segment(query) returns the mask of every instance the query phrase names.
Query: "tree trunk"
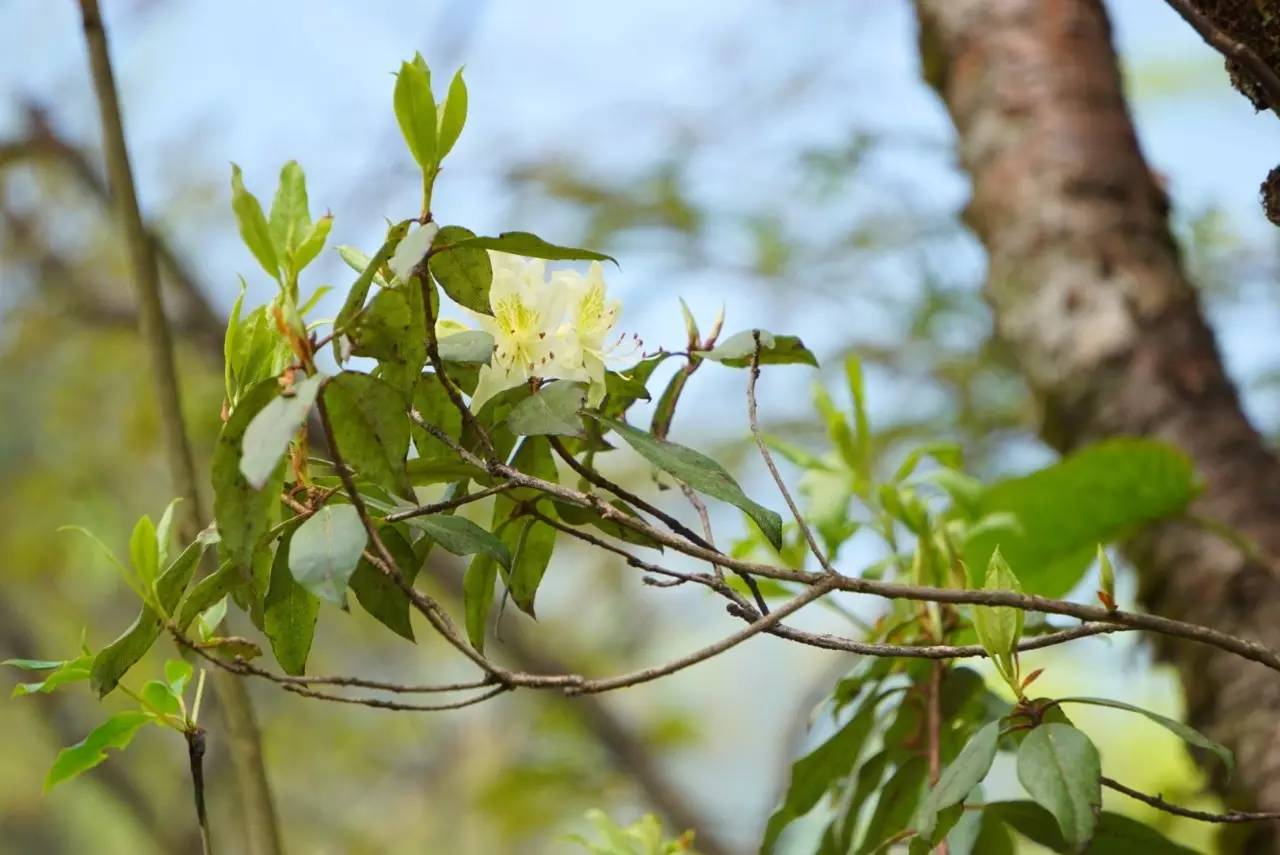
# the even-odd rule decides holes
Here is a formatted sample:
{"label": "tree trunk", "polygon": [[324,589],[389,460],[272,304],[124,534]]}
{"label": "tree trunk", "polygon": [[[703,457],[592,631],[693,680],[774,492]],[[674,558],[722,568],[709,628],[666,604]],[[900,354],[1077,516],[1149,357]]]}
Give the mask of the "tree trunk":
{"label": "tree trunk", "polygon": [[[1063,452],[1110,435],[1142,435],[1169,441],[1189,453],[1205,486],[1191,513],[1235,530],[1256,545],[1262,557],[1249,561],[1238,548],[1190,519],[1168,522],[1140,534],[1127,548],[1141,575],[1143,604],[1154,612],[1211,626],[1280,648],[1280,465],[1245,419],[1167,225],[1168,202],[1141,155],[1124,98],[1107,17],[1099,0],[917,0],[924,74],[942,97],[957,127],[961,159],[973,182],[972,199],[964,216],[988,250],[986,295],[994,310],[998,334],[1008,342],[1043,409],[1042,436]],[[1263,668],[1202,646],[1169,642],[1160,651],[1177,664],[1186,690],[1189,720],[1236,751],[1240,769],[1226,796],[1234,806],[1280,811],[1280,682]],[[1250,851],[1275,851],[1275,828],[1253,827]]]}

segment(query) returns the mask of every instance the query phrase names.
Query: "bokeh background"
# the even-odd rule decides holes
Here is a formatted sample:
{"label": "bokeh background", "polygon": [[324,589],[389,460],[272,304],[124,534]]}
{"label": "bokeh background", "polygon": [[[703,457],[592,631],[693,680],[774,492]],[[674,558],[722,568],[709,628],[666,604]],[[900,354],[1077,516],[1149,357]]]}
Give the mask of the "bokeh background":
{"label": "bokeh background", "polygon": [[[165,274],[191,428],[205,455],[216,435],[221,388],[220,329],[244,274],[252,302],[272,294],[238,237],[229,207],[228,162],[242,165],[250,189],[269,199],[280,164],[294,157],[307,169],[312,207],[335,212],[333,242],[376,248],[388,219],[417,212],[417,174],[391,114],[392,69],[418,49],[442,78],[464,63],[471,95],[469,123],[436,188],[437,217],[485,232],[518,228],[619,256],[609,284],[624,300],[623,326],[653,346],[682,344],[681,296],[705,325],[723,305],[729,331],[755,326],[802,334],[829,370],[779,369],[762,384],[762,407],[771,432],[822,448],[808,393],[814,381],[838,387],[841,357],[855,351],[867,361],[872,417],[886,455],[921,436],[960,440],[979,475],[1026,471],[1052,458],[1034,437],[1033,409],[980,300],[984,256],[958,218],[968,193],[945,112],[919,79],[914,20],[906,0],[742,0],[698,3],[477,0],[342,2],[104,2],[142,208],[174,256]],[[0,657],[71,655],[86,627],[91,644],[102,645],[131,620],[136,604],[110,568],[57,526],[84,524],[120,548],[140,513],[158,514],[170,496],[154,400],[138,338],[124,252],[102,196],[97,120],[75,3],[8,0],[0,12]],[[789,760],[804,747],[809,712],[852,658],[760,638],[694,670],[602,699],[644,748],[627,762],[570,702],[526,692],[460,712],[416,715],[323,704],[252,685],[289,849],[300,853],[536,853],[569,851],[586,809],[599,806],[625,821],[654,807],[634,768],[648,763],[718,837],[749,852],[784,785]],[[1169,189],[1182,246],[1254,422],[1272,436],[1280,428],[1276,238],[1256,205],[1256,185],[1273,163],[1280,127],[1230,90],[1218,57],[1159,0],[1115,0],[1109,4],[1143,148]],[[59,746],[79,740],[105,713],[87,691],[0,702],[0,854],[188,852],[191,821],[183,745],[169,733],[144,733],[130,751],[44,797],[40,781]],[[502,637],[595,674],[655,662],[732,630],[734,621],[702,593],[645,588],[625,567],[565,546],[547,576],[537,625],[509,608]],[[1092,640],[1037,657],[1045,693],[1083,689],[1178,714],[1178,682],[1136,642]],[[454,673],[456,666],[426,631],[415,647],[387,633],[365,614],[324,608],[311,669],[418,680]],[[1205,806],[1200,777],[1173,737],[1134,718],[1092,708],[1077,719],[1099,741],[1107,768],[1138,788]],[[673,436],[713,452],[759,492],[771,489],[747,452],[742,373],[710,366],[698,374]],[[234,852],[237,830],[225,752],[215,742],[209,759],[214,826]],[[309,271],[304,288],[352,278],[330,250]],[[1186,844],[1213,851],[1205,829],[1160,816],[1157,820]],[[645,469],[619,453],[614,470],[645,487]],[[801,624],[839,630],[839,616],[806,613]],[[1108,795],[1109,807],[1146,816],[1144,807]],[[714,520],[725,539],[741,522],[724,513]],[[788,841],[796,853],[809,844],[803,826]],[[1017,786],[999,768],[994,792]],[[3,694],[20,675],[0,673]]]}

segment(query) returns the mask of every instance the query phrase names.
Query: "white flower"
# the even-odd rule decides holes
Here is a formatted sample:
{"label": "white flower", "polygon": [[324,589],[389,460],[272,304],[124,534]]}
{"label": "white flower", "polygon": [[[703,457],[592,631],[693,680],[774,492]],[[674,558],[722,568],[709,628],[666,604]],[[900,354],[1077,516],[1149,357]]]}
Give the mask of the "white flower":
{"label": "white flower", "polygon": [[440,229],[435,222],[413,228],[398,244],[389,264],[396,279],[403,283],[408,281],[414,269],[424,258]]}
{"label": "white flower", "polygon": [[553,287],[562,288],[569,293],[568,318],[558,331],[557,337],[566,361],[562,364],[567,371],[572,366],[577,369],[578,379],[589,381],[588,404],[595,407],[604,396],[606,363],[611,359],[621,340],[607,345],[606,341],[614,328],[621,306],[620,300],[608,297],[602,264],[593,261],[586,278],[574,271],[557,272],[552,279]]}
{"label": "white flower", "polygon": [[605,366],[616,346],[605,345],[620,312],[620,301],[608,297],[601,264],[593,263],[586,277],[574,270],[556,270],[548,280],[544,262],[492,251],[493,278],[489,298],[493,316],[477,315],[478,324],[495,338],[495,348],[490,364],[481,368],[471,407],[476,411],[498,392],[529,382],[531,378],[572,380],[589,383],[588,404],[596,407],[605,394]]}
{"label": "white flower", "polygon": [[533,377],[562,378],[567,376],[559,367],[554,331],[563,319],[568,294],[545,283],[545,263],[504,253],[490,252],[493,274],[489,297],[493,317],[476,314],[480,327],[491,334],[496,342],[491,362],[480,369],[477,388],[472,398],[472,409],[478,411],[494,394],[527,382]]}

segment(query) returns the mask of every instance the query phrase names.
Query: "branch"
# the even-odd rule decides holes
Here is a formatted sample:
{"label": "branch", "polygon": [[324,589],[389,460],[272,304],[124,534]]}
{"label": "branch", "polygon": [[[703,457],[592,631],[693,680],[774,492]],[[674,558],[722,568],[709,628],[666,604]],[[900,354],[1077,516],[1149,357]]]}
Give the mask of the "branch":
{"label": "branch", "polygon": [[[150,356],[175,493],[187,500],[179,510],[184,540],[193,540],[203,515],[194,460],[183,416],[172,342],[164,313],[154,247],[142,220],[128,154],[105,31],[97,0],[81,0],[82,21],[99,110],[111,189],[124,230],[139,303],[141,332]],[[248,696],[236,680],[214,682],[227,724],[229,744],[238,775],[241,803],[251,850],[257,855],[279,855],[281,849],[278,823],[262,757],[260,739]]]}
{"label": "branch", "polygon": [[1206,16],[1199,11],[1187,0],[1166,0],[1169,6],[1175,11],[1212,47],[1225,57],[1248,71],[1261,90],[1261,94],[1270,110],[1280,115],[1280,77],[1271,66],[1247,45],[1233,38],[1221,30]]}
{"label": "branch", "polygon": [[1215,813],[1196,810],[1178,806],[1167,802],[1157,795],[1149,795],[1133,789],[1103,775],[1101,782],[1105,786],[1160,810],[1178,816],[1209,823],[1245,823],[1261,821],[1280,820],[1280,812],[1255,812],[1229,811],[1225,813]]}
{"label": "branch", "polygon": [[[620,511],[597,495],[583,492],[528,475],[505,464],[493,463],[487,466],[490,473],[516,485],[535,489],[578,506],[588,508],[605,517],[685,554],[745,574],[805,585],[817,585],[824,579],[833,579],[832,589],[893,599],[965,605],[1007,606],[1027,611],[1057,614],[1100,623],[1109,623],[1183,639],[1218,648],[1280,672],[1280,655],[1267,646],[1235,637],[1209,627],[1158,616],[1102,608],[1010,591],[957,589],[912,585],[848,576],[838,573],[813,573],[733,558],[675,536]],[[477,466],[484,465],[477,457],[464,449],[443,431],[411,412],[414,421],[449,446],[465,461]]]}

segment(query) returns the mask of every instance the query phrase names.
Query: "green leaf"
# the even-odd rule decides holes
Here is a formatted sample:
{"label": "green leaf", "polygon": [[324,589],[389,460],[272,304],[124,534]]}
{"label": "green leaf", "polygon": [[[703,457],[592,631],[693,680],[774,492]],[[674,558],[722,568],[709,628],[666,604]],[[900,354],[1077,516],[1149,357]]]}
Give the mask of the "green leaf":
{"label": "green leaf", "polygon": [[[274,250],[278,258],[291,259],[311,228],[311,222],[304,172],[296,161],[290,160],[283,167],[280,174],[278,188],[271,207],[268,224]],[[301,265],[295,265],[295,273]]]}
{"label": "green leaf", "polygon": [[[990,657],[999,664],[1009,679],[1013,678],[1015,671],[1013,662],[1015,649],[1022,635],[1025,616],[1021,609],[998,606],[974,606],[974,627],[980,642]],[[982,590],[1020,592],[1022,586],[998,548],[991,556]]]}
{"label": "green leaf", "polygon": [[[404,220],[389,227],[386,239],[376,254],[364,267],[350,289],[346,299],[333,324],[335,351],[339,364],[345,359],[339,340],[349,324],[363,308],[369,289],[376,278],[385,283],[380,276],[381,269],[391,257],[400,241],[404,237],[413,221]],[[344,261],[349,256],[343,254]]]}
{"label": "green leaf", "polygon": [[278,396],[279,384],[273,378],[262,381],[247,392],[224,425],[213,454],[212,479],[215,493],[214,512],[221,541],[219,550],[222,559],[231,562],[247,583],[254,579],[254,557],[259,547],[259,542],[267,533],[278,510],[280,490],[283,484],[285,467],[282,460],[261,490],[256,488],[242,475],[240,463],[243,453],[243,440],[249,424],[258,413]]}
{"label": "green leaf", "polygon": [[278,546],[272,564],[270,584],[264,602],[263,629],[270,642],[273,653],[282,670],[291,675],[303,675],[312,643],[321,602],[294,579],[290,569],[291,537],[286,536]]}
{"label": "green leaf", "polygon": [[[134,622],[116,639],[101,650],[93,659],[90,677],[91,687],[102,697],[114,690],[123,677],[153,645],[164,626],[164,619],[148,604],[144,604]],[[160,575],[155,584],[156,604],[171,614],[175,611],[182,596],[188,586],[208,542],[206,538],[198,538],[196,542],[187,547]]]}
{"label": "green leaf", "polygon": [[46,792],[58,784],[75,777],[95,767],[107,759],[107,749],[121,750],[127,747],[139,729],[152,719],[146,714],[138,711],[124,711],[113,715],[95,729],[81,742],[61,750],[45,779],[44,788]]}
{"label": "green leaf", "polygon": [[[1109,812],[1102,812],[1088,850],[1092,855],[1196,855],[1195,851],[1172,842],[1154,829],[1128,817]],[[1064,839],[1052,814],[1034,802],[1026,801],[988,803],[984,810],[984,816],[999,820],[1036,843],[1052,851],[1066,855],[1080,851]],[[986,855],[986,849],[976,848],[975,853]]]}
{"label": "green leaf", "polygon": [[1224,764],[1228,779],[1234,774],[1235,765],[1233,753],[1224,746],[1206,737],[1194,729],[1183,723],[1143,708],[1119,701],[1093,697],[1068,697],[1059,699],[1059,703],[1079,703],[1113,708],[1136,713],[1145,717],[1168,730],[1190,745],[1211,752]]}
{"label": "green leaf", "polygon": [[19,658],[12,658],[0,662],[0,666],[14,667],[26,671],[40,671],[60,668],[66,664],[68,660],[42,660]]}
{"label": "green leaf", "polygon": [[[413,399],[413,407],[424,421],[437,427],[456,441],[460,438],[462,430],[461,413],[449,397],[439,377],[432,373],[424,373],[419,376]],[[439,457],[451,461],[456,459],[452,451],[439,439],[412,421],[410,427],[412,439],[421,461]]]}
{"label": "green leaf", "polygon": [[566,381],[560,381],[547,384],[514,407],[507,418],[507,425],[516,435],[537,436],[555,435],[580,437],[584,434],[580,412],[586,403],[587,388],[585,384]]}
{"label": "green leaf", "polygon": [[[358,274],[364,273],[368,268],[372,260],[368,255],[358,248],[348,245],[339,245],[335,248],[344,263]],[[380,270],[376,270],[373,277],[374,281],[384,288],[390,286]]]}
{"label": "green leaf", "polygon": [[[390,578],[366,559],[362,557],[348,584],[363,609],[392,631],[412,642],[415,638],[410,618],[410,602],[404,591]],[[394,527],[386,526],[379,531],[382,542],[395,560],[396,566],[407,583],[412,585],[421,565],[410,544]]]}
{"label": "green leaf", "polygon": [[1066,724],[1048,723],[1035,728],[1022,742],[1017,755],[1018,778],[1029,795],[1056,817],[1063,838],[1077,851],[1083,850],[1093,835],[1097,820],[1096,813],[1101,804],[1100,762],[1097,750],[1089,739],[1079,730]]}
{"label": "green leaf", "polygon": [[[433,253],[428,260],[428,267],[431,274],[450,298],[461,306],[486,315],[493,315],[490,303],[490,291],[493,275],[491,260],[483,247],[458,245],[462,242],[476,239],[474,233],[462,226],[444,226],[433,240]],[[443,247],[449,247],[448,251],[437,251]]]}
{"label": "green leaf", "polygon": [[478,652],[483,652],[484,648],[486,623],[493,603],[495,585],[498,574],[498,564],[491,555],[482,553],[475,556],[468,567],[463,580],[464,596],[465,622],[469,641]]}
{"label": "green leaf", "polygon": [[863,855],[879,850],[885,842],[908,827],[915,812],[927,772],[927,762],[923,756],[915,756],[902,765],[880,790],[876,806],[863,834],[863,843],[857,851]]}
{"label": "green leaf", "polygon": [[403,62],[398,73],[393,96],[395,113],[402,133],[413,157],[426,173],[433,170],[437,160],[437,113],[428,70],[415,63]]}
{"label": "green leaf", "polygon": [[782,804],[769,819],[760,851],[762,855],[772,852],[781,833],[791,822],[812,810],[828,789],[855,768],[860,754],[875,721],[876,704],[868,701],[831,737],[793,764],[788,788]]}
{"label": "green leaf", "polygon": [[184,632],[195,619],[221,602],[225,603],[225,596],[239,585],[243,584],[243,579],[232,561],[224,561],[216,571],[206,576],[194,585],[181,606],[176,624],[179,631]]}
{"label": "green leaf", "polygon": [[90,679],[93,656],[86,654],[72,660],[51,662],[38,660],[10,659],[1,664],[8,665],[26,670],[50,670],[43,680],[36,682],[21,683],[15,686],[11,697],[19,697],[37,693],[48,694],[62,685]]}
{"label": "green leaf", "polygon": [[438,340],[438,351],[442,360],[446,362],[476,364],[489,364],[495,345],[493,335],[481,330],[468,330],[443,337]]}
{"label": "green leaf", "polygon": [[998,744],[1000,725],[999,721],[992,721],[977,731],[969,740],[956,758],[943,772],[929,794],[918,817],[916,828],[918,834],[932,842],[937,842],[933,836],[938,813],[954,805],[962,803],[973,789],[984,779],[994,760]]}
{"label": "green leaf", "polygon": [[463,79],[463,69],[459,68],[452,79],[444,102],[441,108],[440,125],[438,137],[439,160],[443,160],[452,149],[461,133],[467,117],[468,97],[466,85]]}
{"label": "green leaf", "polygon": [[406,399],[410,397],[427,356],[424,329],[424,310],[421,298],[421,283],[415,280],[403,287],[380,290],[357,320],[349,332],[355,355],[372,357],[379,361],[379,375],[403,393]]}
{"label": "green leaf", "polygon": [[149,516],[144,515],[137,521],[131,535],[129,547],[132,565],[147,592],[152,589],[159,570],[158,542],[155,527]]}
{"label": "green leaf", "polygon": [[754,502],[744,494],[739,486],[720,464],[697,451],[656,437],[618,420],[595,415],[596,419],[618,433],[634,450],[651,463],[696,490],[736,506],[752,518],[775,548],[782,548],[782,519],[777,513]]}
{"label": "green leaf", "polygon": [[555,529],[533,518],[527,518],[515,522],[509,530],[516,533],[515,543],[511,546],[512,567],[508,575],[510,593],[517,607],[536,619],[535,598],[538,587],[547,568],[553,551],[557,533]]}
{"label": "green leaf", "polygon": [[344,461],[362,476],[391,491],[404,495],[411,495],[405,464],[410,437],[406,401],[392,386],[372,376],[344,370],[325,384],[322,394],[338,449]]}
{"label": "green leaf", "polygon": [[1051,597],[1061,597],[1078,582],[1095,556],[1096,545],[1122,538],[1141,524],[1181,513],[1198,491],[1190,461],[1176,448],[1156,441],[1137,439],[1113,439],[1085,448],[1056,464],[1023,477],[1001,481],[988,487],[980,496],[975,519],[1003,511],[1015,515],[1021,525],[1021,532],[992,531],[970,539],[964,549],[967,566],[983,568],[997,544],[1012,564],[1019,568],[1026,591]]}
{"label": "green leaf", "polygon": [[367,534],[355,508],[350,505],[326,505],[305,521],[295,532],[288,548],[288,568],[293,577],[305,590],[340,607],[346,605],[345,593],[349,578],[354,572],[367,541]]}
{"label": "green leaf", "polygon": [[460,239],[447,246],[442,245],[440,249],[441,254],[449,253],[461,248],[472,247],[510,253],[527,257],[549,260],[588,260],[617,262],[613,257],[590,250],[560,246],[549,243],[534,234],[523,232],[505,232],[495,236],[474,237]]}
{"label": "green leaf", "polygon": [[[609,535],[631,544],[663,551],[662,543],[640,532],[602,516],[596,511],[563,502],[553,502],[556,514],[564,523],[574,526],[590,525]],[[642,519],[635,511],[620,500],[613,500],[609,504],[631,517]]]}
{"label": "green leaf", "polygon": [[505,567],[511,567],[511,556],[507,547],[499,538],[466,518],[439,514],[408,518],[407,523],[423,531],[444,549],[456,555],[486,554]]}
{"label": "green leaf", "polygon": [[259,202],[256,197],[245,189],[240,168],[232,163],[231,187],[232,191],[232,207],[238,222],[241,238],[266,272],[275,280],[280,280],[279,262],[274,247],[271,232]]}
{"label": "green leaf", "polygon": [[245,430],[241,444],[240,473],[254,489],[262,489],[278,466],[282,456],[306,420],[325,375],[317,373],[304,379],[293,387],[291,394],[282,394],[267,403],[252,419]]}
{"label": "green leaf", "polygon": [[697,356],[732,367],[745,368],[751,365],[756,348],[755,335],[759,331],[761,351],[759,364],[805,364],[818,367],[817,359],[804,345],[800,339],[794,336],[777,335],[761,330],[748,330],[730,336],[711,350],[692,352]]}

